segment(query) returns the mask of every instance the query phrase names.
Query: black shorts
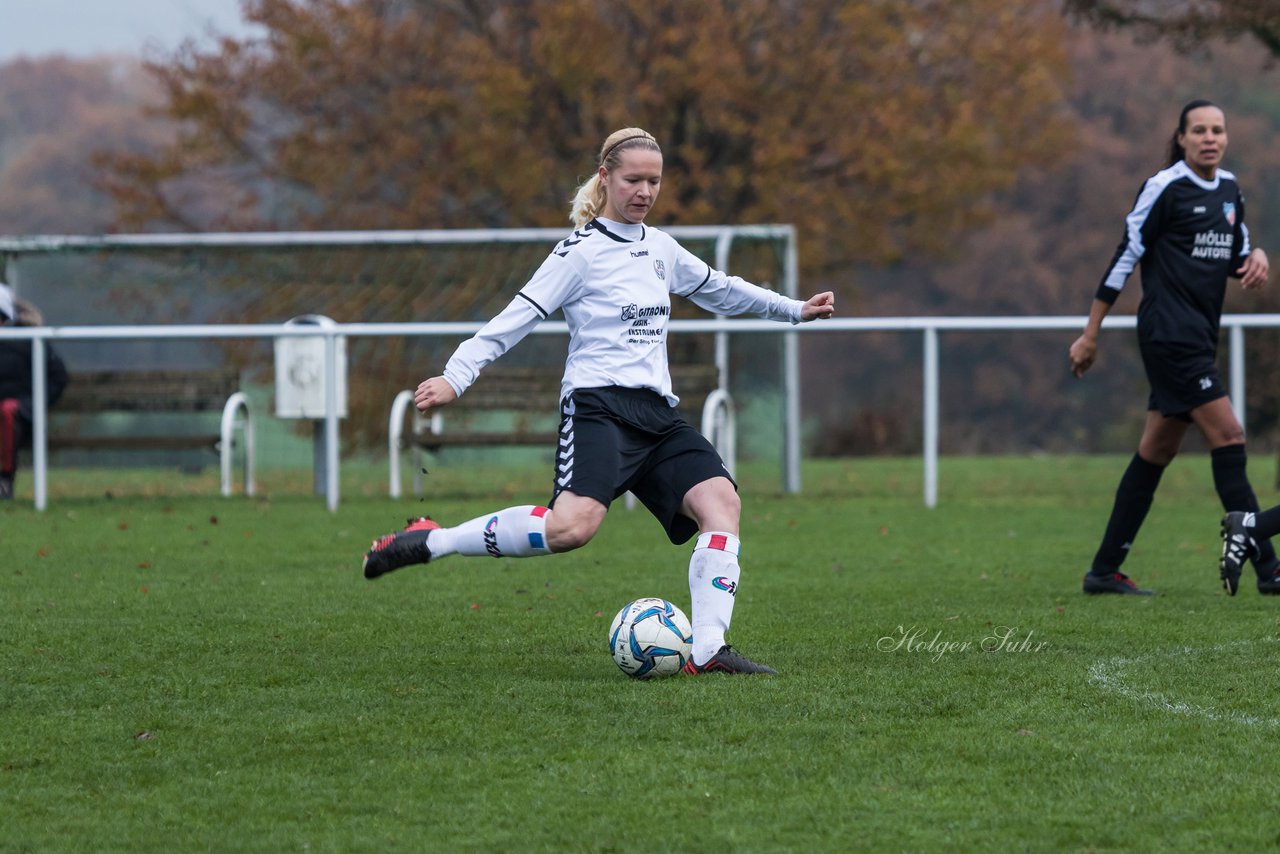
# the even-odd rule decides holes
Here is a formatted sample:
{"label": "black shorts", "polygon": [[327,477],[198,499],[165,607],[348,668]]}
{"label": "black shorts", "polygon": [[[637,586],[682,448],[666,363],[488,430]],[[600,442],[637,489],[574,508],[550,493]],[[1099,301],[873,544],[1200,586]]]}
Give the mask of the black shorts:
{"label": "black shorts", "polygon": [[655,391],[610,386],[575,390],[561,402],[560,443],[557,452],[552,506],[561,492],[567,491],[596,500],[608,507],[614,499],[630,490],[665,529],[672,543],[683,544],[699,531],[696,522],[679,512],[685,495],[693,486],[718,476],[734,481],[715,448]]}
{"label": "black shorts", "polygon": [[1166,417],[1176,417],[1189,421],[1191,411],[1200,406],[1226,396],[1227,392],[1218,370],[1214,353],[1198,348],[1189,349],[1175,345],[1152,343],[1139,343],[1146,374],[1151,387],[1148,409],[1158,411]]}

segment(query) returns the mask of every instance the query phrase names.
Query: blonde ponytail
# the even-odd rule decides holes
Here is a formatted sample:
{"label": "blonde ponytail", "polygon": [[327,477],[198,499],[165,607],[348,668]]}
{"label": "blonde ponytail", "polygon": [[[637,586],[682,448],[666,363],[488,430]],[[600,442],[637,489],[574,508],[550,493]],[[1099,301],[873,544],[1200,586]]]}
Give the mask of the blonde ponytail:
{"label": "blonde ponytail", "polygon": [[595,217],[603,209],[606,199],[605,188],[597,173],[592,174],[590,178],[577,189],[571,207],[570,218],[575,227],[579,227],[585,224]]}

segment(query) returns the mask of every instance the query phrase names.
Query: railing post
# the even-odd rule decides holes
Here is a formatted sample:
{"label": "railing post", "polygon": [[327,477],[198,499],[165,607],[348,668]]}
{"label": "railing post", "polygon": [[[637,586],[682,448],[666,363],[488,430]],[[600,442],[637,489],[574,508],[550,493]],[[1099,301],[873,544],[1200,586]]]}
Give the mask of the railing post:
{"label": "railing post", "polygon": [[924,501],[926,508],[934,508],[937,503],[938,459],[938,413],[939,405],[938,332],[936,326],[928,326],[924,328],[923,405]]}
{"label": "railing post", "polygon": [[[1243,324],[1234,323],[1229,326],[1229,362],[1230,392],[1232,407],[1242,428],[1246,427],[1245,350]],[[1247,437],[1247,427],[1244,431]]]}
{"label": "railing post", "polygon": [[32,409],[33,429],[32,444],[34,505],[36,510],[43,511],[47,505],[47,445],[48,423],[47,365],[45,339],[37,336],[31,339],[32,355]]}
{"label": "railing post", "polygon": [[326,489],[327,507],[332,512],[336,512],[339,504],[339,443],[338,402],[337,327],[331,326],[323,328],[325,339],[325,443],[326,465]]}

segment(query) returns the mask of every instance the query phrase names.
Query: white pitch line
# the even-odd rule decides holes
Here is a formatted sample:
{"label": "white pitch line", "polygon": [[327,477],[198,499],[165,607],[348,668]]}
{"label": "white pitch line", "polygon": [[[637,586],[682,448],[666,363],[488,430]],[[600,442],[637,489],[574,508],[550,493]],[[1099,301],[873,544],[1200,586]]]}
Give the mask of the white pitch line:
{"label": "white pitch line", "polygon": [[1170,713],[1204,718],[1210,720],[1263,728],[1280,728],[1280,718],[1257,716],[1234,711],[1226,711],[1171,699],[1160,693],[1131,687],[1122,680],[1120,671],[1130,666],[1143,663],[1158,657],[1171,658],[1196,654],[1221,652],[1233,647],[1263,643],[1280,643],[1280,638],[1270,637],[1260,639],[1240,641],[1201,648],[1187,646],[1158,651],[1135,657],[1117,657],[1089,666],[1088,680],[1099,688]]}

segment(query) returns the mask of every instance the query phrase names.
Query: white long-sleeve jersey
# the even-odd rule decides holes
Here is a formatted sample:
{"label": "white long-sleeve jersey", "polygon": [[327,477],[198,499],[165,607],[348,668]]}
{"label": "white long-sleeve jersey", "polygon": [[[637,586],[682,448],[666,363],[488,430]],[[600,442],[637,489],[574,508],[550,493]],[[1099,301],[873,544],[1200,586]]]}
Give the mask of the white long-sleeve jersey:
{"label": "white long-sleeve jersey", "polygon": [[716,270],[657,228],[596,218],[561,241],[508,306],[454,352],[442,374],[459,396],[475,382],[481,370],[523,339],[540,321],[562,308],[571,334],[560,396],[564,397],[575,389],[608,386],[652,389],[677,406],[669,371],[666,345],[672,293],[688,299],[703,309],[723,315],[749,314],[798,324],[803,303]]}

